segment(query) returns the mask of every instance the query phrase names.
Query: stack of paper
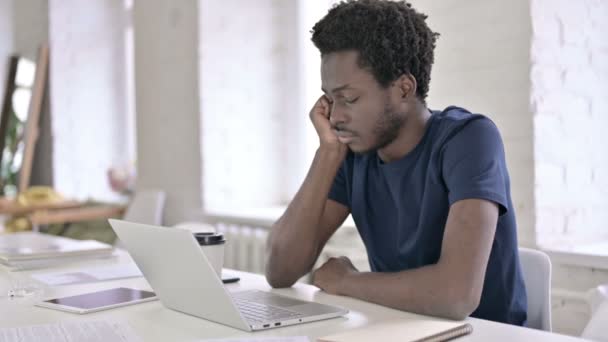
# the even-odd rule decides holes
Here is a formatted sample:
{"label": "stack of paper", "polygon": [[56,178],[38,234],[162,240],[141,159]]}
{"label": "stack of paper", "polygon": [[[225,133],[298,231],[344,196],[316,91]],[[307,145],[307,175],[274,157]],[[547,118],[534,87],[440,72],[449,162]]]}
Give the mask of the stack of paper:
{"label": "stack of paper", "polygon": [[138,267],[133,263],[129,263],[127,264],[123,264],[90,268],[86,270],[67,272],[53,272],[31,275],[32,278],[45,284],[53,286],[73,284],[100,281],[104,281],[124,278],[137,277],[143,276]]}
{"label": "stack of paper", "polygon": [[113,247],[107,244],[91,240],[76,240],[68,238],[33,232],[21,232],[23,233],[5,234],[0,235],[0,263],[10,267],[18,267],[30,268],[45,264],[77,259],[105,257],[111,256],[113,251]]}
{"label": "stack of paper", "polygon": [[420,342],[439,342],[451,340],[458,337],[472,333],[472,326],[465,322],[449,321],[433,318],[427,318],[421,317],[414,319],[393,320],[351,330],[317,339],[321,342],[361,342],[366,341],[407,342],[411,341]]}
{"label": "stack of paper", "polygon": [[63,342],[79,341],[80,342],[104,342],[108,341],[119,342],[139,342],[141,339],[126,322],[106,320],[104,321],[75,321],[61,322],[50,324],[25,326],[9,328],[0,328],[0,342],[44,342],[48,341]]}

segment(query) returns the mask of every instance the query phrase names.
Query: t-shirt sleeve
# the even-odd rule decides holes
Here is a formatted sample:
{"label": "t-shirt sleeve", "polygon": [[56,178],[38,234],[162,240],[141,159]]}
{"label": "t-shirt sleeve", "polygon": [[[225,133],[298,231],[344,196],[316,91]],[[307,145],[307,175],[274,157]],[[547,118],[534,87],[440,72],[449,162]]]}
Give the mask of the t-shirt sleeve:
{"label": "t-shirt sleeve", "polygon": [[331,199],[339,203],[344,205],[349,208],[351,207],[348,194],[347,173],[348,161],[347,157],[337,172],[332,185],[330,191],[328,195],[328,199]]}
{"label": "t-shirt sleeve", "polygon": [[448,190],[449,206],[458,201],[466,199],[485,199],[496,203],[499,207],[499,215],[507,213],[509,184],[503,144],[499,131],[492,121],[486,118],[479,118],[469,122],[445,144],[443,153],[442,168],[443,178]]}

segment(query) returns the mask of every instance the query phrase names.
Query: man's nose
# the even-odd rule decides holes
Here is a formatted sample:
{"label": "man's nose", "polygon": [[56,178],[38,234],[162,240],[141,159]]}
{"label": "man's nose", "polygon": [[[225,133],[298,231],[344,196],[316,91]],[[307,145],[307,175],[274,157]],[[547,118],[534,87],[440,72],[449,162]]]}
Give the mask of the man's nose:
{"label": "man's nose", "polygon": [[334,126],[345,123],[346,121],[346,116],[343,110],[340,108],[334,103],[332,106],[330,114],[330,122],[332,126]]}

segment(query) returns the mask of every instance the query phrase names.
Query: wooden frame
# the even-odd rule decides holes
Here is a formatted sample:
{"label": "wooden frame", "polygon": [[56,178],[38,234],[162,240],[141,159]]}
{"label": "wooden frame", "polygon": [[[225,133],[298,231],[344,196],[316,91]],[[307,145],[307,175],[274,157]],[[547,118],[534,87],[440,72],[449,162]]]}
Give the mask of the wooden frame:
{"label": "wooden frame", "polygon": [[[19,193],[25,191],[29,186],[36,143],[39,133],[39,121],[47,83],[48,68],[49,60],[49,50],[47,44],[42,44],[39,51],[36,63],[36,69],[33,83],[31,89],[31,94],[29,103],[27,120],[25,124],[23,142],[24,146],[23,155],[23,159],[17,175],[17,182],[16,186]],[[17,87],[15,83],[17,74],[20,57],[15,55],[10,57],[6,85],[0,117],[0,161],[2,161],[6,141],[6,137],[10,122],[12,103],[12,97]]]}
{"label": "wooden frame", "polygon": [[49,57],[49,49],[46,44],[42,44],[40,48],[36,65],[36,69],[35,76],[28,114],[28,118],[25,133],[25,143],[23,160],[19,176],[18,192],[24,192],[29,186],[36,143],[39,133],[39,121],[41,109],[44,98],[47,81]]}

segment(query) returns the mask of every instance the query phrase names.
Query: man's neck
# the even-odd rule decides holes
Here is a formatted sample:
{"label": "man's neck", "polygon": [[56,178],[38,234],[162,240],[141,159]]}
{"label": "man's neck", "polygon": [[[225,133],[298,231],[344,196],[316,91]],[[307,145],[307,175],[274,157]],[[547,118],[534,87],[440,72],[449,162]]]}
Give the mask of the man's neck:
{"label": "man's neck", "polygon": [[426,125],[431,115],[431,114],[425,104],[417,101],[417,104],[414,110],[408,117],[401,129],[397,138],[391,143],[385,147],[377,151],[378,155],[383,162],[388,163],[400,159],[412,151],[422,139],[426,130]]}

